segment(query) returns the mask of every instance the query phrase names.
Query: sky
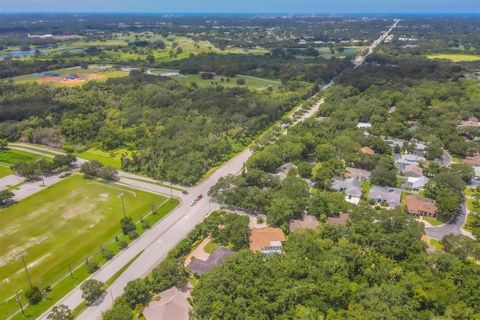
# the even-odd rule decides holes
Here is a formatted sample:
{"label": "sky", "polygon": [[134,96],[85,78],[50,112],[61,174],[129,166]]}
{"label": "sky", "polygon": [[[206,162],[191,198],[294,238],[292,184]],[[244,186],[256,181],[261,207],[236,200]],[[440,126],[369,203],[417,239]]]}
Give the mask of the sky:
{"label": "sky", "polygon": [[457,13],[480,14],[480,0],[0,0],[0,12],[108,12],[191,13],[309,13],[314,14],[331,13]]}

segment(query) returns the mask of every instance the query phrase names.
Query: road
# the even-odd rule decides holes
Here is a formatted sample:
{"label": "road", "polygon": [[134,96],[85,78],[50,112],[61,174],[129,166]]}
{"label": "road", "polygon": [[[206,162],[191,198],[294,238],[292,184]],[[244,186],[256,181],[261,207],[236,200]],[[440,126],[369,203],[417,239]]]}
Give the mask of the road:
{"label": "road", "polygon": [[468,210],[466,205],[464,202],[459,210],[459,214],[447,223],[439,226],[427,227],[425,229],[426,235],[437,240],[441,240],[445,235],[449,234],[460,235],[464,235],[473,238],[471,234],[463,229],[464,224],[465,225],[468,214]]}
{"label": "road", "polygon": [[362,55],[363,54],[361,54],[355,58],[353,62],[355,67],[356,68],[363,64],[365,60],[374,50],[378,45],[384,41],[398,24],[401,21],[397,19],[395,21],[394,19],[394,24],[379,38],[372,43],[368,48],[366,53]]}
{"label": "road", "polygon": [[[219,207],[207,194],[209,190],[220,178],[229,174],[238,174],[242,169],[244,164],[253,153],[249,148],[240,153],[217,169],[210,177],[199,185],[188,189],[189,195],[175,193],[181,200],[181,205],[175,209],[167,216],[140,237],[125,250],[120,253],[90,277],[104,282],[111,277],[140,252],[144,251],[112,284],[107,295],[96,305],[88,308],[76,319],[87,320],[100,319],[103,312],[111,307],[113,299],[121,295],[127,282],[148,275],[151,270],[162,261],[168,252],[177,244],[199,223],[213,210]],[[72,310],[82,303],[81,290],[78,286],[56,304],[66,304]],[[151,191],[165,193],[165,187],[160,186],[145,182],[129,179],[124,175],[119,182],[129,182],[129,185]],[[196,198],[199,193],[205,196],[194,206],[189,205],[190,201]],[[383,34],[370,48],[372,50],[387,37]],[[397,25],[399,21],[395,21],[387,34]],[[322,103],[316,103],[312,108],[318,109]],[[315,113],[309,110],[305,113],[311,116]],[[47,311],[39,319],[46,319]],[[333,81],[326,86],[327,88],[332,85]],[[306,120],[305,116],[301,121]],[[364,62],[364,57],[360,63]]]}

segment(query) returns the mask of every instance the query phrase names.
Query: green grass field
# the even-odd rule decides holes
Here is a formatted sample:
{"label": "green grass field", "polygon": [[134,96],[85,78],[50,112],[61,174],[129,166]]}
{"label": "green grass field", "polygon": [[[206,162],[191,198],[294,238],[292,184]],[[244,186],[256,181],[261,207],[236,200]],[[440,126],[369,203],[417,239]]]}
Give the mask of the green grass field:
{"label": "green grass field", "polygon": [[[0,281],[2,288],[0,292],[0,314],[7,314],[10,308],[16,308],[14,304],[3,302],[18,290],[27,289],[28,283],[20,261],[16,258],[22,251],[26,254],[25,258],[32,282],[40,287],[51,285],[68,272],[68,260],[75,266],[81,264],[87,256],[92,256],[98,253],[101,244],[110,249],[114,244],[114,237],[121,234],[119,222],[122,216],[122,205],[120,197],[123,193],[127,215],[137,221],[143,216],[149,214],[152,204],[158,206],[166,201],[166,197],[92,180],[85,180],[81,175],[74,175],[10,207],[0,210],[0,223],[2,227],[0,234]],[[157,221],[179,203],[176,199],[174,203],[166,202],[167,208],[160,207],[159,213],[154,216]]]}
{"label": "green grass field", "polygon": [[[282,83],[278,80],[272,80],[253,77],[240,75],[233,77],[228,78],[226,77],[216,76],[212,79],[208,80],[203,80],[199,74],[193,75],[184,75],[172,76],[172,78],[182,83],[187,84],[194,82],[200,87],[208,87],[220,85],[229,88],[237,86],[244,86],[254,90],[267,88],[270,86],[274,88],[278,88]],[[245,79],[245,85],[237,85],[237,79]],[[221,81],[223,77],[224,81]]]}
{"label": "green grass field", "polygon": [[14,172],[9,168],[9,165],[5,164],[0,162],[0,178],[10,175],[10,174]]}
{"label": "green grass field", "polygon": [[465,62],[480,61],[480,55],[460,54],[430,54],[426,56],[430,59],[445,59],[449,60],[453,62]]}
{"label": "green grass field", "polygon": [[119,149],[108,152],[100,150],[95,148],[92,148],[80,153],[74,154],[79,157],[90,161],[95,160],[105,165],[113,167],[121,170],[121,158],[122,154],[130,155],[131,151],[124,149]]}
{"label": "green grass field", "polygon": [[18,150],[10,149],[6,149],[8,150],[4,150],[0,151],[0,164],[6,165],[8,166],[13,165],[21,161],[32,161],[43,158],[42,156],[33,154]]}

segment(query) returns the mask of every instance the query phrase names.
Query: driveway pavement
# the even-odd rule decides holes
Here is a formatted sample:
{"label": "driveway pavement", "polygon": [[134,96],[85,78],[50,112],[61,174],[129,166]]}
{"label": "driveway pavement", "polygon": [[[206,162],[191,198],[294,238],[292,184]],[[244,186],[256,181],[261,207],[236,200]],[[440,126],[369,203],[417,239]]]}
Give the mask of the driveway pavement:
{"label": "driveway pavement", "polygon": [[474,238],[471,234],[463,229],[465,223],[468,215],[466,204],[465,203],[460,206],[459,214],[447,223],[439,226],[426,227],[425,229],[426,235],[430,237],[435,239],[440,240],[446,235],[450,234],[459,235],[464,235],[469,237]]}

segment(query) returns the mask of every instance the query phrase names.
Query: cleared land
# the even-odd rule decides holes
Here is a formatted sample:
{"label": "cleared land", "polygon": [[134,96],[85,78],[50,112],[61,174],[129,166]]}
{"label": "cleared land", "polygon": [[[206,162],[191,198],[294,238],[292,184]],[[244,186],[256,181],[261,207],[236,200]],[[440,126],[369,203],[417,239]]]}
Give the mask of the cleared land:
{"label": "cleared land", "polygon": [[430,54],[426,56],[430,59],[446,59],[455,62],[463,62],[480,61],[480,55],[459,54]]}
{"label": "cleared land", "polygon": [[115,78],[128,76],[129,72],[112,70],[106,71],[102,71],[89,69],[85,69],[78,67],[70,68],[54,70],[41,74],[31,74],[12,78],[13,81],[18,84],[34,82],[40,84],[50,84],[60,86],[78,86],[90,81],[104,81],[110,78]]}
{"label": "cleared land", "polygon": [[94,257],[92,260],[98,260],[94,255],[98,255],[100,244],[116,252],[119,246],[114,241],[115,235],[121,235],[119,222],[123,215],[121,196],[123,195],[127,215],[136,221],[150,213],[152,205],[159,206],[158,213],[145,219],[153,223],[169,212],[178,202],[172,203],[162,196],[115,185],[85,179],[79,175],[74,175],[8,208],[0,209],[0,244],[0,281],[2,289],[0,293],[0,314],[7,314],[16,309],[16,303],[11,300],[3,302],[20,289],[27,290],[28,282],[18,256],[22,251],[26,254],[25,258],[32,282],[40,287],[51,285],[60,278],[68,273],[68,261],[74,267],[82,263],[87,256]]}
{"label": "cleared land", "polygon": [[[194,75],[174,75],[170,77],[184,84],[196,83],[197,86],[202,87],[208,87],[220,85],[228,88],[238,86],[245,86],[251,89],[265,89],[269,87],[278,88],[282,83],[278,80],[274,80],[259,78],[248,76],[239,75],[235,77],[228,77],[216,76],[212,79],[202,79],[198,73]],[[241,85],[237,84],[238,79],[245,79],[245,84]],[[169,74],[171,72],[160,72],[160,73],[165,73]]]}

